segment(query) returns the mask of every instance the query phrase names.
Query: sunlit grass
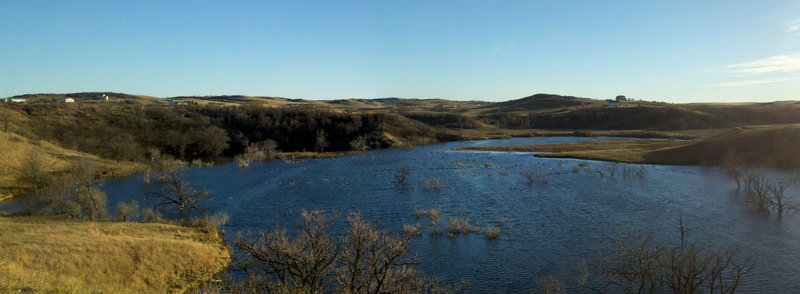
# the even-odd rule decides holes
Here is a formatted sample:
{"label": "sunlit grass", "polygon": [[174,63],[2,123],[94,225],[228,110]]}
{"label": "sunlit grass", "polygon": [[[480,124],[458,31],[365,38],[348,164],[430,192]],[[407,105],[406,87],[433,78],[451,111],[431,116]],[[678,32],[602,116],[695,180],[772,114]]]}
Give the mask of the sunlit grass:
{"label": "sunlit grass", "polygon": [[21,290],[38,292],[95,292],[124,293],[183,292],[207,281],[226,268],[230,261],[230,254],[221,237],[213,230],[184,227],[170,224],[109,222],[97,222],[39,217],[0,217],[0,292]]}

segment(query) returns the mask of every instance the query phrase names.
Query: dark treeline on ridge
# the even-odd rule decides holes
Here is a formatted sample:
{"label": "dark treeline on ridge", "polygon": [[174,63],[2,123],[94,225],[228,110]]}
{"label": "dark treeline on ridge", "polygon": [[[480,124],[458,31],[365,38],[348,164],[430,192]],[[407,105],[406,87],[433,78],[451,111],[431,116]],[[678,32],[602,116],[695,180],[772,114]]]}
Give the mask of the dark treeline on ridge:
{"label": "dark treeline on ridge", "polygon": [[385,148],[407,144],[436,142],[438,133],[426,125],[395,114],[386,113],[350,114],[311,109],[298,109],[267,107],[250,105],[233,107],[190,105],[175,107],[113,104],[80,105],[31,104],[10,106],[25,114],[28,122],[21,127],[29,129],[21,133],[39,139],[55,142],[64,147],[112,159],[138,161],[145,158],[150,147],[183,159],[210,158],[222,156],[232,156],[243,152],[248,144],[269,140],[275,141],[279,150],[287,152],[296,151],[314,151],[318,142],[318,136],[322,133],[326,143],[324,151],[350,151],[350,142],[359,137],[364,137],[369,148]]}

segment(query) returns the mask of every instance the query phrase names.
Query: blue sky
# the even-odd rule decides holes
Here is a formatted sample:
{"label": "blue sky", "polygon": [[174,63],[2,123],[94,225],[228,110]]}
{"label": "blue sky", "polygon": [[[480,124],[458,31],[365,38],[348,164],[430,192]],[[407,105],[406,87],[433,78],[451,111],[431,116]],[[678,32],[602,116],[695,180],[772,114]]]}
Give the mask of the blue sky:
{"label": "blue sky", "polygon": [[0,0],[0,97],[31,93],[53,93],[109,91],[158,96],[237,94],[315,99],[402,97],[503,101],[540,93],[549,93],[607,99],[619,94],[642,99],[672,102],[716,102],[800,100],[800,1],[470,1],[300,1],[74,1]]}

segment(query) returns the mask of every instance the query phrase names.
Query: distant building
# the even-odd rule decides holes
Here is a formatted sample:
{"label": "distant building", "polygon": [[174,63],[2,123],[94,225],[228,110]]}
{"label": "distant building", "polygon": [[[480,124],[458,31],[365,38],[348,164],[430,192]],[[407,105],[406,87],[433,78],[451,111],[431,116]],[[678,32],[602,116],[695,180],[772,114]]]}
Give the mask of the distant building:
{"label": "distant building", "polygon": [[22,103],[26,102],[26,100],[22,98],[6,98],[1,100],[4,102],[11,103],[13,102],[16,103]]}
{"label": "distant building", "polygon": [[109,99],[109,97],[105,94],[99,94],[101,95],[94,96],[89,99],[103,101],[108,101]]}
{"label": "distant building", "polygon": [[618,95],[615,100],[618,101],[627,101],[627,98],[623,95]]}
{"label": "distant building", "polygon": [[439,104],[435,106],[434,105],[433,109],[446,109],[444,108],[453,109],[457,107],[454,105]]}
{"label": "distant building", "polygon": [[172,98],[170,99],[169,100],[169,105],[186,105],[187,103],[186,101],[180,100],[176,100]]}
{"label": "distant building", "polygon": [[73,103],[76,101],[72,98],[66,97],[61,97],[63,98],[58,98],[58,102],[67,103]]}
{"label": "distant building", "polygon": [[616,107],[620,106],[620,102],[616,100],[611,99],[607,99],[604,101],[606,101],[604,105],[602,106],[607,107]]}

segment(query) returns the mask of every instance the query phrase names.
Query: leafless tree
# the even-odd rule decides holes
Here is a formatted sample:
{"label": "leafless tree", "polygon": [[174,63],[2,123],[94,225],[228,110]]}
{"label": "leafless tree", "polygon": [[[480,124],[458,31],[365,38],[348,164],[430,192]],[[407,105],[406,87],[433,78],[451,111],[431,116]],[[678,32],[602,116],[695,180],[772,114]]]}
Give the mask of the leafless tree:
{"label": "leafless tree", "polygon": [[686,230],[680,217],[681,242],[679,246],[670,247],[654,241],[651,234],[633,233],[628,236],[621,236],[616,243],[613,251],[602,257],[598,263],[598,270],[604,282],[597,286],[589,285],[586,274],[578,282],[583,286],[600,294],[606,291],[628,293],[660,293],[664,292],[681,293],[734,293],[752,267],[750,261],[737,257],[735,251],[728,249],[711,249],[696,242],[686,240]]}
{"label": "leafless tree", "polygon": [[249,287],[260,292],[299,293],[311,293],[319,291],[334,280],[335,262],[341,250],[341,244],[328,232],[338,217],[319,212],[304,212],[302,214],[302,222],[298,224],[296,236],[292,239],[285,229],[265,230],[245,238],[240,235],[234,240],[234,246],[246,255],[242,258],[237,260],[236,268],[246,274]]}
{"label": "leafless tree", "polygon": [[534,183],[548,184],[548,173],[545,171],[537,172],[531,169],[527,169],[522,172],[523,176],[528,179],[528,184]]}
{"label": "leafless tree", "polygon": [[118,202],[116,208],[114,216],[115,220],[124,222],[133,217],[137,217],[139,212],[139,205],[136,200],[132,200],[129,202]]}
{"label": "leafless tree", "polygon": [[412,174],[413,170],[410,166],[404,165],[400,165],[402,166],[398,167],[394,175],[395,179],[401,184],[404,184],[408,176]]}
{"label": "leafless tree", "polygon": [[39,191],[44,181],[43,160],[41,156],[37,150],[31,149],[27,154],[22,167],[21,171],[23,180],[30,184],[34,192]]}
{"label": "leafless tree", "polygon": [[408,255],[409,248],[409,236],[395,235],[380,230],[356,214],[349,215],[346,235],[336,238],[330,231],[339,217],[320,211],[304,212],[292,235],[284,228],[266,230],[244,237],[240,235],[235,238],[234,247],[242,253],[234,262],[234,269],[244,272],[247,278],[237,283],[229,281],[227,291],[234,292],[320,293],[325,292],[356,293],[444,293],[454,291],[441,281],[428,278],[412,267],[416,260]]}
{"label": "leafless tree", "polygon": [[605,168],[608,174],[612,177],[614,177],[616,172],[617,172],[618,168],[618,164],[610,164],[612,165],[607,165]]}
{"label": "leafless tree", "polygon": [[756,207],[760,211],[768,212],[768,206],[770,203],[770,199],[769,194],[771,185],[764,176],[753,173],[748,176],[745,180],[746,197],[746,201]]}
{"label": "leafless tree", "polygon": [[325,131],[321,129],[319,129],[316,133],[316,137],[315,144],[317,153],[318,152],[323,152],[325,147],[326,149],[329,145],[329,143],[327,140],[327,135]]}
{"label": "leafless tree", "polygon": [[195,186],[186,180],[185,168],[180,168],[168,174],[160,179],[162,187],[160,195],[161,200],[159,205],[167,205],[175,207],[178,212],[179,221],[184,221],[186,211],[195,208],[198,204],[207,199],[211,196],[210,192],[203,190],[197,190]]}
{"label": "leafless tree", "polygon": [[363,151],[367,149],[368,147],[367,138],[362,135],[357,137],[353,140],[350,143],[351,150],[356,151]]}
{"label": "leafless tree", "polygon": [[785,196],[786,184],[780,181],[776,183],[768,185],[768,189],[770,194],[770,207],[777,212],[778,216],[782,216],[784,212],[792,211],[793,210],[797,210],[797,206],[792,202]]}

